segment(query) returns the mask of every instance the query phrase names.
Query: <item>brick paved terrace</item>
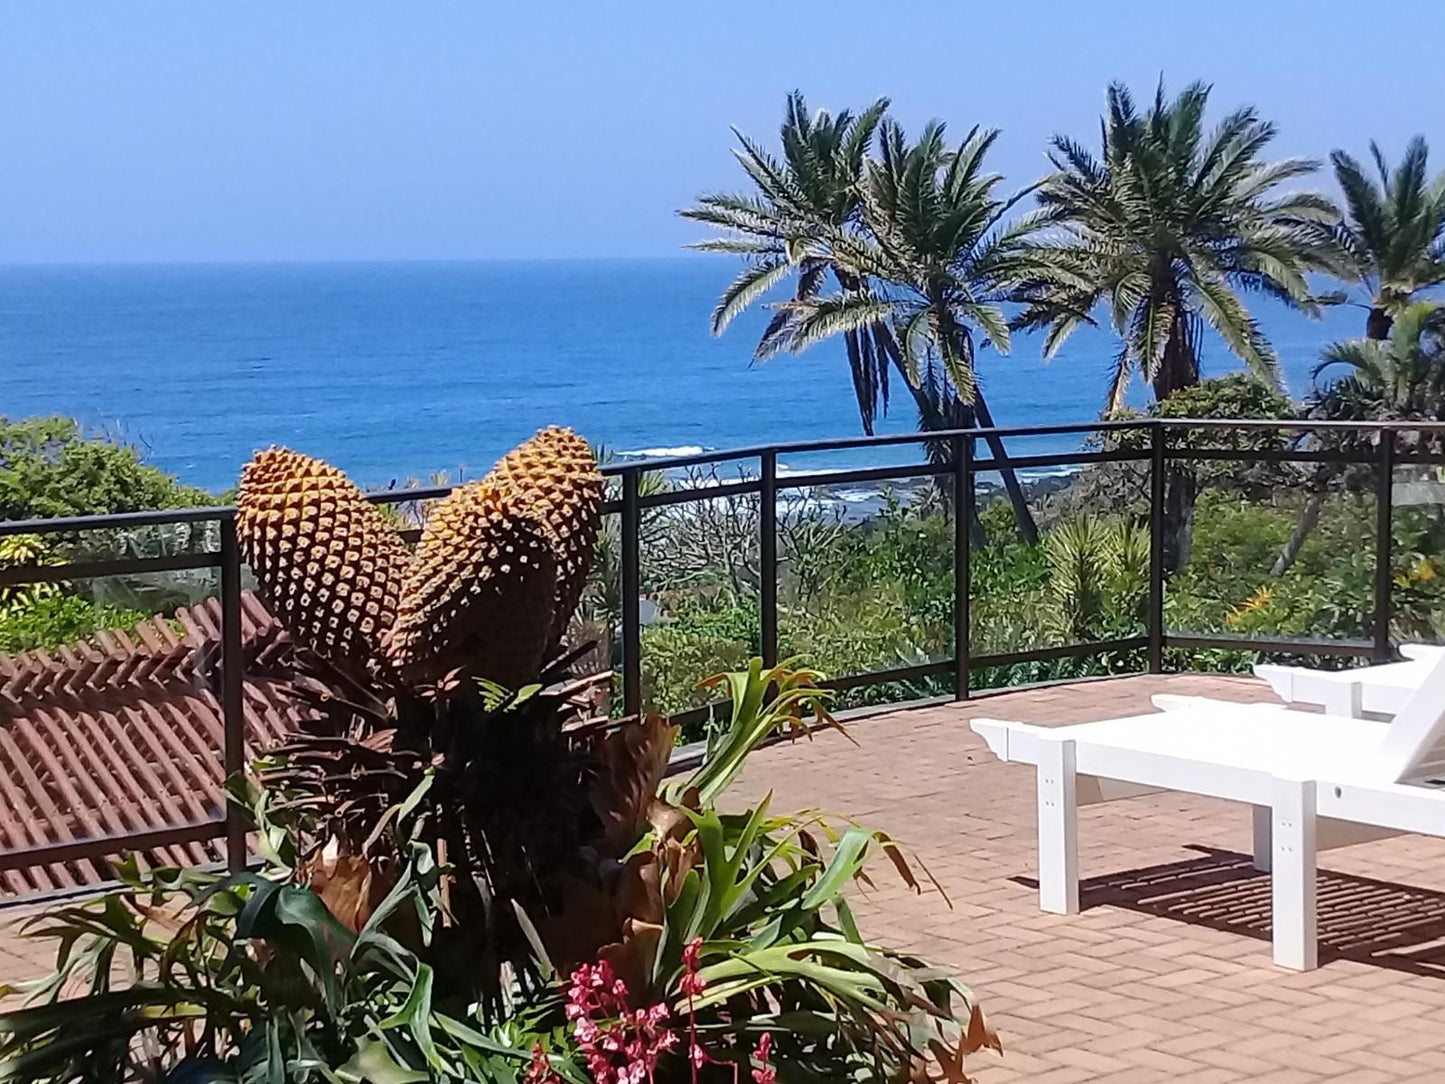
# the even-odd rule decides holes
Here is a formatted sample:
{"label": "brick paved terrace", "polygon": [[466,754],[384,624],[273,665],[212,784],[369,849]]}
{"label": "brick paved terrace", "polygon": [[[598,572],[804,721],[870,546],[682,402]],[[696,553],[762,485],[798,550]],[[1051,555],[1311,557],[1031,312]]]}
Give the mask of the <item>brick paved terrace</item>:
{"label": "brick paved terrace", "polygon": [[1272,699],[1265,685],[1244,677],[1180,676],[1123,678],[1010,692],[970,702],[890,712],[849,726],[858,747],[833,734],[757,754],[739,787],[751,799],[770,789],[779,808],[818,808],[849,814],[904,841],[932,871],[952,900],[952,910],[934,890],[915,897],[884,864],[857,910],[861,928],[880,941],[949,964],[975,988],[1005,1044],[1004,1058],[980,1053],[969,1067],[983,1084],[1166,1081],[1177,1084],[1445,1081],[1445,839],[1400,837],[1320,854],[1321,968],[1304,974],[1271,965],[1269,878],[1252,867],[1248,808],[1174,793],[1080,808],[1081,915],[1041,914],[1036,894],[1034,769],[998,763],[966,723],[977,715],[1047,724],[1077,722],[1150,711],[1149,695],[1165,691],[1240,700]]}
{"label": "brick paved terrace", "polygon": [[[925,863],[952,899],[951,908],[936,890],[914,896],[883,862],[856,912],[869,936],[949,965],[977,990],[1005,1045],[1005,1057],[978,1054],[969,1067],[983,1084],[1168,1081],[1177,1084],[1445,1081],[1445,840],[1405,837],[1321,854],[1321,968],[1293,974],[1270,964],[1268,877],[1251,868],[1249,811],[1240,806],[1170,793],[1080,809],[1083,914],[1057,917],[1037,910],[1033,771],[1027,766],[998,764],[966,723],[979,714],[1046,724],[1092,720],[1149,710],[1149,695],[1162,691],[1244,700],[1269,699],[1266,687],[1246,677],[1180,676],[1122,678],[1008,692],[974,701],[885,712],[849,724],[857,746],[832,733],[757,753],[738,788],[749,799],[771,790],[780,809],[818,808],[848,814],[894,835]],[[0,934],[0,978],[14,981],[44,971],[50,949]]]}

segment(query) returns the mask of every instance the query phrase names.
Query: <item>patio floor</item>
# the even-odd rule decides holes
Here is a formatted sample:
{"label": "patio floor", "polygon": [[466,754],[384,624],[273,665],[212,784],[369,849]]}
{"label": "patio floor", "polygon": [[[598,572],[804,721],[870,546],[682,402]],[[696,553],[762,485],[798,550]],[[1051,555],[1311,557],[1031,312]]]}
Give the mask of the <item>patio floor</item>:
{"label": "patio floor", "polygon": [[1171,793],[1082,808],[1079,814],[1083,913],[1058,917],[1037,908],[1033,768],[998,763],[965,723],[977,715],[1047,724],[1090,720],[1150,710],[1149,694],[1166,691],[1242,700],[1272,699],[1265,686],[1247,677],[1184,676],[1123,678],[1020,691],[949,705],[901,710],[852,724],[856,747],[833,733],[756,755],[739,786],[749,799],[771,789],[777,809],[820,808],[849,814],[900,839],[925,862],[953,900],[951,910],[935,890],[914,896],[883,862],[873,890],[854,909],[867,935],[952,966],[977,991],[1005,1046],[1004,1058],[981,1052],[968,1066],[983,1084],[1162,1081],[1219,1084],[1230,1081],[1317,1082],[1445,1081],[1445,839],[1403,837],[1322,853],[1319,915],[1322,967],[1296,974],[1271,966],[1269,879],[1251,867],[1249,811],[1237,805]]}
{"label": "patio floor", "polygon": [[[1032,768],[999,764],[967,726],[968,717],[983,715],[1050,724],[1149,711],[1149,694],[1164,691],[1246,700],[1269,699],[1264,685],[1242,677],[1181,676],[1121,678],[1015,691],[970,702],[885,712],[849,724],[857,747],[831,732],[756,755],[734,794],[750,800],[772,790],[775,808],[836,810],[889,832],[924,862],[951,896],[952,908],[933,889],[915,897],[884,862],[855,910],[865,934],[952,966],[978,992],[1007,1052],[977,1054],[968,1068],[984,1084],[1034,1084],[1268,1081],[1284,1084],[1445,1080],[1445,840],[1405,837],[1327,852],[1321,856],[1320,921],[1322,967],[1310,973],[1288,973],[1270,964],[1268,877],[1251,868],[1249,811],[1226,803],[1169,794],[1083,808],[1079,818],[1084,913],[1061,917],[1038,912],[1033,877],[1035,820]],[[48,965],[49,949],[0,932],[0,981],[32,977]]]}

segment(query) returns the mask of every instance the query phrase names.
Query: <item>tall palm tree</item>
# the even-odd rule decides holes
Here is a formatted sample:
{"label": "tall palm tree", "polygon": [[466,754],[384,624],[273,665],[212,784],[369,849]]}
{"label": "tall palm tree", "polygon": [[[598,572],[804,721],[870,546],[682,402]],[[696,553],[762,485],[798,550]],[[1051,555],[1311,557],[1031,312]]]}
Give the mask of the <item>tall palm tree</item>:
{"label": "tall palm tree", "polygon": [[[983,171],[986,156],[999,132],[973,128],[956,151],[947,145],[943,123],[931,122],[912,146],[898,124],[885,120],[881,126],[878,159],[869,163],[862,195],[862,230],[837,231],[813,244],[847,272],[836,291],[797,299],[781,306],[787,329],[777,346],[798,352],[830,337],[882,326],[890,333],[881,340],[913,388],[922,389],[938,414],[938,428],[991,427],[993,422],[975,373],[976,352],[985,345],[1007,355],[1011,338],[1003,307],[1028,264],[1021,242],[1034,227],[1030,216],[1005,226],[1002,221],[1030,189],[999,199],[994,193],[1002,177]],[[1003,476],[1022,534],[1032,543],[1038,536],[1017,476],[1009,470]],[[996,459],[1005,457],[1001,440],[992,435],[986,439]]]}
{"label": "tall palm tree", "polygon": [[[792,275],[795,299],[802,301],[821,292],[831,274],[841,287],[856,289],[859,284],[844,270],[813,249],[816,239],[854,226],[860,213],[860,188],[872,139],[889,103],[881,98],[857,115],[845,109],[834,116],[824,110],[810,116],[802,93],[790,93],[780,133],[782,160],[778,160],[737,129],[733,130],[740,146],[734,153],[756,189],[756,194],[711,193],[699,197],[696,206],[679,211],[682,217],[719,228],[725,234],[690,245],[694,250],[742,255],[749,262],[722,294],[711,316],[711,331],[718,336],[743,312]],[[888,362],[870,329],[851,330],[843,337],[861,421],[866,434],[872,435],[875,419],[888,400]],[[787,333],[788,313],[780,310],[764,331],[755,353],[759,360],[776,352],[777,341]]]}
{"label": "tall palm tree", "polygon": [[1351,278],[1362,283],[1370,295],[1365,337],[1380,341],[1390,335],[1391,324],[1420,291],[1445,282],[1445,172],[1431,180],[1427,175],[1428,148],[1423,136],[1411,139],[1402,160],[1392,173],[1376,143],[1370,142],[1371,156],[1379,176],[1378,185],[1359,162],[1342,150],[1332,151],[1330,158],[1334,173],[1343,192],[1349,217],[1338,228],[1338,238],[1354,266]]}
{"label": "tall palm tree", "polygon": [[1313,270],[1337,271],[1344,266],[1331,232],[1340,215],[1329,199],[1311,192],[1280,192],[1281,185],[1314,172],[1317,162],[1295,158],[1266,163],[1260,156],[1277,132],[1251,108],[1238,109],[1206,135],[1202,122],[1211,88],[1196,81],[1169,102],[1161,80],[1152,105],[1141,114],[1124,84],[1109,86],[1099,159],[1070,137],[1054,137],[1050,158],[1056,170],[1039,189],[1039,202],[1052,225],[1038,247],[1040,271],[1024,290],[1028,303],[1014,326],[1046,329],[1045,356],[1054,355],[1071,332],[1102,308],[1121,340],[1107,397],[1108,410],[1120,408],[1130,377],[1137,372],[1151,383],[1156,401],[1198,381],[1200,344],[1204,326],[1210,326],[1250,370],[1269,383],[1279,384],[1278,357],[1240,297],[1241,291],[1261,292],[1311,314],[1319,307],[1305,276]]}
{"label": "tall palm tree", "polygon": [[[866,269],[843,256],[849,238],[867,234],[862,205],[868,188],[869,150],[889,103],[882,98],[860,114],[819,112],[810,116],[801,93],[790,94],[780,136],[782,159],[776,159],[743,134],[733,130],[741,146],[734,153],[757,190],[755,194],[706,194],[680,215],[721,229],[724,234],[689,246],[697,250],[744,255],[748,264],[721,295],[710,320],[714,334],[722,334],[734,318],[792,275],[795,279],[792,304],[778,305],[754,352],[759,361],[827,336],[798,336],[796,322],[831,284],[839,297],[868,298],[877,286]],[[863,430],[871,436],[877,416],[888,408],[891,370],[903,379],[914,402],[923,432],[993,424],[986,405],[964,402],[942,370],[930,365],[912,370],[887,319],[871,320],[856,320],[841,329]],[[1038,535],[1013,470],[1003,474],[1023,536],[1033,542]]]}

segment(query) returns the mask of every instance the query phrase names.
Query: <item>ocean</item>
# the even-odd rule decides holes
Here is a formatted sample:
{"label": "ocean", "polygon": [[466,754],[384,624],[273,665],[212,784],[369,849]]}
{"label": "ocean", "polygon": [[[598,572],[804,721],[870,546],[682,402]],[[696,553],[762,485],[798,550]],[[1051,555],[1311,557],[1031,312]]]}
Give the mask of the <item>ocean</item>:
{"label": "ocean", "polygon": [[[707,331],[713,303],[738,266],[725,258],[683,256],[650,260],[352,264],[31,266],[0,267],[0,416],[63,413],[144,448],[150,461],[188,482],[216,491],[233,485],[241,465],[256,448],[279,443],[330,460],[366,486],[481,475],[506,450],[546,424],[567,424],[624,457],[658,456],[756,444],[857,435],[861,432],[841,343],[754,365],[750,357],[767,313],[749,313],[719,339]],[[1087,421],[1099,413],[1115,343],[1109,332],[1091,329],[1078,333],[1052,362],[1041,361],[1038,337],[1020,337],[1010,355],[980,354],[979,377],[1000,426]],[[1317,322],[1258,301],[1256,311],[1282,358],[1291,393],[1303,394],[1322,343],[1362,333],[1363,314],[1339,308]],[[919,457],[911,448],[784,456],[782,471],[907,463]],[[906,432],[916,428],[907,390],[899,386],[879,431]],[[1020,455],[1064,451],[1078,444],[1071,436],[1015,442]],[[1210,341],[1203,357],[1207,376],[1236,367],[1221,343]]]}

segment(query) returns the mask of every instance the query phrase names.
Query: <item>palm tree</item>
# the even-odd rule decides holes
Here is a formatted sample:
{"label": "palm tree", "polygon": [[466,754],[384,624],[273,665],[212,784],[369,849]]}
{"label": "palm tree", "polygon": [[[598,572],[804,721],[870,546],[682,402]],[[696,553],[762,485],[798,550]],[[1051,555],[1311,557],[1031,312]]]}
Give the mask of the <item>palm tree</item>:
{"label": "palm tree", "polygon": [[[1005,355],[1011,346],[1008,324],[1002,308],[1027,265],[1021,242],[1034,227],[1030,216],[1004,227],[1003,220],[1029,189],[1001,199],[993,194],[1002,177],[984,171],[984,161],[999,132],[972,128],[957,151],[948,147],[942,122],[930,122],[916,143],[909,145],[900,126],[885,119],[880,132],[878,160],[869,163],[862,199],[862,230],[840,230],[814,242],[814,249],[847,271],[835,292],[798,298],[781,306],[787,333],[776,340],[778,348],[798,352],[828,338],[883,327],[889,332],[879,340],[913,387],[923,391],[931,407],[933,428],[992,427],[993,421],[974,372],[977,351],[987,345]],[[1038,536],[1017,478],[1010,470],[1003,475],[1022,534],[1032,544]],[[1000,439],[986,437],[996,459],[1006,456]],[[937,459],[946,451],[935,444],[929,451]]]}
{"label": "palm tree", "polygon": [[[1445,306],[1429,301],[1416,301],[1390,311],[1388,338],[1369,337],[1333,343],[1325,348],[1312,376],[1315,381],[1330,367],[1345,366],[1350,372],[1314,393],[1307,403],[1306,417],[1330,420],[1364,421],[1438,419],[1445,415]],[[1291,567],[1320,518],[1330,485],[1360,469],[1321,465],[1309,481],[1310,494],[1301,511],[1300,517],[1270,571],[1279,577]],[[1358,445],[1359,435],[1346,431],[1331,438],[1330,445]],[[1318,447],[1322,434],[1309,434],[1306,439],[1312,447]]]}
{"label": "palm tree", "polygon": [[[802,301],[822,291],[830,273],[841,287],[858,288],[846,271],[811,249],[818,238],[853,226],[860,212],[859,192],[870,145],[889,102],[881,98],[857,116],[846,109],[834,116],[823,110],[811,116],[801,92],[790,93],[780,134],[783,158],[780,162],[735,128],[740,147],[734,153],[758,192],[752,195],[717,193],[701,195],[696,206],[678,212],[682,217],[719,228],[726,233],[688,246],[694,250],[744,255],[748,263],[722,294],[711,316],[711,331],[718,336],[744,311],[789,277],[795,276],[794,297]],[[872,435],[875,418],[888,399],[888,363],[870,329],[850,331],[844,339],[860,416],[865,433]],[[787,332],[787,313],[780,311],[764,331],[755,354],[759,360],[776,352],[776,341]]]}
{"label": "palm tree", "polygon": [[1445,404],[1445,306],[1429,301],[1418,301],[1395,310],[1387,339],[1369,338],[1337,342],[1327,347],[1313,373],[1316,379],[1329,368],[1342,365],[1351,371],[1335,382],[1319,397],[1321,401],[1333,399],[1338,406],[1334,413],[1355,415],[1361,411],[1345,406],[1366,404],[1371,419],[1414,419],[1439,417]]}
{"label": "palm tree", "polygon": [[1137,372],[1151,383],[1156,401],[1198,381],[1200,340],[1207,324],[1260,379],[1279,385],[1278,357],[1241,299],[1241,291],[1261,292],[1311,314],[1319,307],[1305,277],[1313,270],[1337,271],[1344,265],[1331,233],[1340,213],[1328,199],[1315,193],[1279,193],[1280,185],[1314,172],[1317,162],[1296,158],[1267,163],[1259,157],[1277,131],[1248,107],[1233,112],[1206,136],[1202,122],[1211,88],[1197,81],[1169,102],[1161,81],[1151,108],[1141,114],[1124,84],[1109,86],[1100,159],[1069,137],[1054,137],[1050,158],[1056,171],[1042,183],[1038,199],[1052,226],[1038,245],[1040,271],[1024,290],[1028,303],[1014,326],[1046,329],[1045,356],[1053,356],[1071,332],[1103,308],[1121,340],[1107,397],[1108,410],[1120,408],[1130,377]]}
{"label": "palm tree", "polygon": [[1332,151],[1330,158],[1336,178],[1344,194],[1349,218],[1337,228],[1338,239],[1354,265],[1352,279],[1362,283],[1370,295],[1365,337],[1383,341],[1390,333],[1392,322],[1420,291],[1445,282],[1445,172],[1431,180],[1427,176],[1428,147],[1422,136],[1411,139],[1403,158],[1392,174],[1378,146],[1372,140],[1369,151],[1379,175],[1378,186],[1359,162],[1342,150]]}
{"label": "palm tree", "polygon": [[[680,215],[724,230],[724,234],[689,246],[697,250],[743,255],[749,263],[721,295],[710,320],[713,334],[722,334],[734,318],[790,276],[796,276],[792,304],[779,305],[760,339],[754,355],[759,361],[817,340],[797,333],[796,322],[833,282],[838,296],[868,298],[876,287],[867,270],[839,254],[849,238],[867,234],[862,212],[869,174],[868,151],[889,102],[882,98],[860,114],[819,112],[810,116],[801,93],[790,94],[780,136],[782,159],[776,159],[735,129],[740,148],[734,153],[758,191],[753,195],[707,194]],[[873,434],[876,417],[888,408],[891,369],[903,379],[915,403],[921,431],[935,431],[992,424],[986,405],[960,401],[957,390],[936,366],[912,370],[887,319],[856,321],[838,331],[844,342],[864,433]],[[1003,474],[1023,536],[1032,542],[1038,535],[1013,470]]]}

